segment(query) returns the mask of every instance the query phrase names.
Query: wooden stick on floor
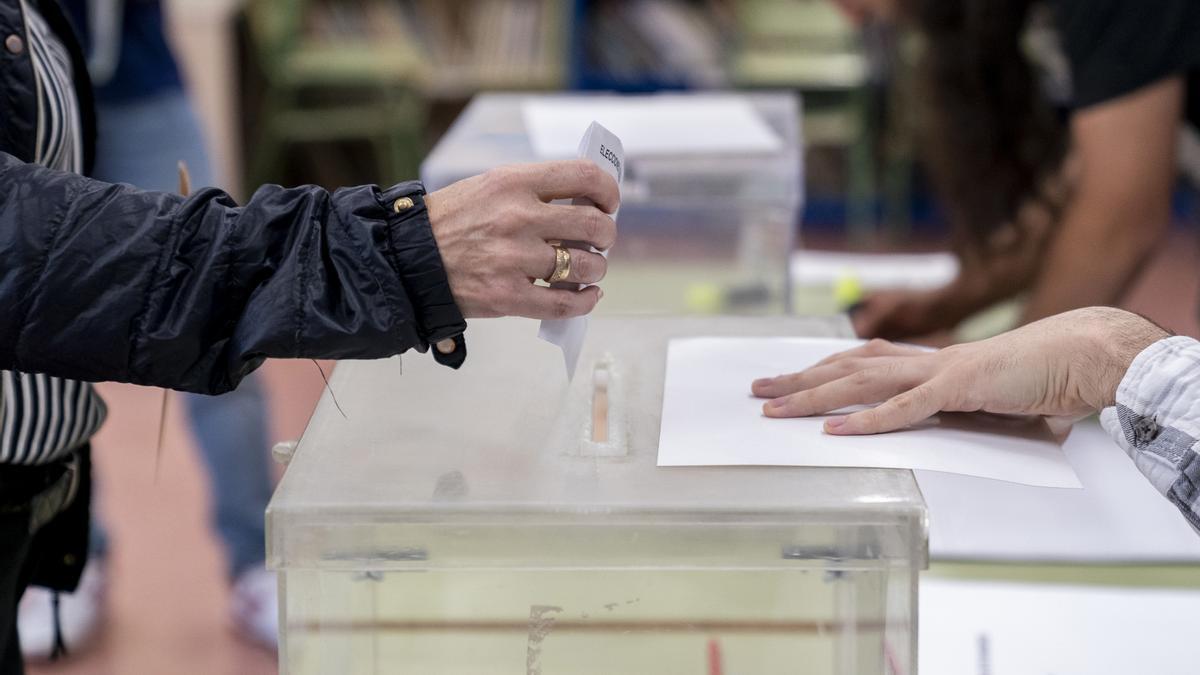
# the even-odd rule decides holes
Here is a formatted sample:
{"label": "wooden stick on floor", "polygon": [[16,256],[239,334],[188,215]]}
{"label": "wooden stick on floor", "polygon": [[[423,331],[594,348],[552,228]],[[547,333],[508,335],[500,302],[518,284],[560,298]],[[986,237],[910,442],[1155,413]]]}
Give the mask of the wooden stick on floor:
{"label": "wooden stick on floor", "polygon": [[[169,409],[170,393],[169,389],[164,388],[160,410],[159,430],[157,442],[155,462],[155,480],[158,478],[165,438],[167,417]],[[190,175],[185,162],[181,160],[177,163],[179,194],[185,197],[190,196]]]}

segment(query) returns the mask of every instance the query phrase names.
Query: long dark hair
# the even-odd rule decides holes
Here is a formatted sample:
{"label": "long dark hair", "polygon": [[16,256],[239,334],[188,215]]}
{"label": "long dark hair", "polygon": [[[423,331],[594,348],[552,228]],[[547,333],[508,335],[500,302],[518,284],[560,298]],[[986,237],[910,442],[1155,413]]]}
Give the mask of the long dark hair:
{"label": "long dark hair", "polygon": [[1040,91],[1037,73],[1022,49],[1022,39],[1036,0],[902,0],[908,18],[915,23],[924,40],[917,80],[922,107],[919,138],[925,163],[941,196],[959,245],[980,253],[995,244],[1000,228],[1017,224],[1017,212],[1026,206],[1042,206],[1057,211],[1051,185],[1063,162],[1067,136],[1052,107]]}

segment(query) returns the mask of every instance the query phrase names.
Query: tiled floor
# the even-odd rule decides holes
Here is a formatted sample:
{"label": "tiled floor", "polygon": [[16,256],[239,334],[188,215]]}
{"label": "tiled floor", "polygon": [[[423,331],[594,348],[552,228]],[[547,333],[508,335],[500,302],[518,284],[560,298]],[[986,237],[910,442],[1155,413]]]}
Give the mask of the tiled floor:
{"label": "tiled floor", "polygon": [[[166,447],[156,474],[155,450],[160,394],[157,390],[107,384],[103,389],[113,411],[97,442],[97,465],[101,486],[100,500],[113,536],[113,580],[111,609],[105,630],[97,643],[64,662],[33,668],[33,673],[71,675],[158,673],[210,675],[268,673],[276,671],[273,656],[234,637],[227,619],[227,596],[219,556],[207,523],[205,479],[190,439],[180,423],[178,405],[171,409]],[[1195,313],[1200,279],[1200,253],[1193,233],[1180,231],[1165,244],[1130,299],[1129,306],[1182,333],[1200,335]],[[323,386],[319,373],[310,362],[273,362],[265,368],[271,397],[276,439],[297,438]]]}

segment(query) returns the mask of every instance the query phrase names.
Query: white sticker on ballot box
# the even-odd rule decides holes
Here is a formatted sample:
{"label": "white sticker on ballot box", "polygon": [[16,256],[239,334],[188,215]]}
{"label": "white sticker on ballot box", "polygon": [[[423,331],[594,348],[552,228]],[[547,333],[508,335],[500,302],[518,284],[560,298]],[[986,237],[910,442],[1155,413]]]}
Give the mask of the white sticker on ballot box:
{"label": "white sticker on ballot box", "polygon": [[[623,180],[625,161],[625,154],[621,140],[607,129],[593,120],[581,141],[577,156],[582,159],[590,159],[615,179],[620,187]],[[588,316],[582,316],[569,319],[557,320],[543,320],[539,332],[540,338],[558,346],[562,349],[566,368],[569,378],[573,377],[588,329]],[[591,204],[587,199],[575,199],[573,204]],[[572,244],[572,248],[586,246],[582,244]],[[611,215],[615,220],[617,216],[615,212]],[[608,256],[606,250],[602,255]]]}

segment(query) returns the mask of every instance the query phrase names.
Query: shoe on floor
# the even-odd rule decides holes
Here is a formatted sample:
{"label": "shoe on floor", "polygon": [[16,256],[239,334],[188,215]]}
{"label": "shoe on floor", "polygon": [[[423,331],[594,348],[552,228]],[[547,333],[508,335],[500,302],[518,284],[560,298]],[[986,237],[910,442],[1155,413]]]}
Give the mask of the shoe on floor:
{"label": "shoe on floor", "polygon": [[278,587],[276,573],[258,566],[249,570],[238,576],[234,583],[232,593],[232,613],[234,622],[241,636],[273,651],[278,649]]}
{"label": "shoe on floor", "polygon": [[[73,655],[87,646],[98,633],[107,608],[108,569],[104,560],[93,559],[86,564],[76,592],[59,594],[59,618],[63,641],[69,654]],[[55,646],[55,623],[52,591],[39,587],[29,587],[19,605],[17,622],[22,653],[26,660],[43,661],[50,658]]]}

